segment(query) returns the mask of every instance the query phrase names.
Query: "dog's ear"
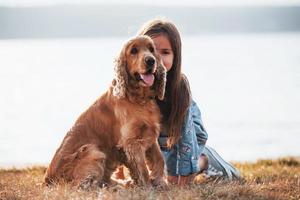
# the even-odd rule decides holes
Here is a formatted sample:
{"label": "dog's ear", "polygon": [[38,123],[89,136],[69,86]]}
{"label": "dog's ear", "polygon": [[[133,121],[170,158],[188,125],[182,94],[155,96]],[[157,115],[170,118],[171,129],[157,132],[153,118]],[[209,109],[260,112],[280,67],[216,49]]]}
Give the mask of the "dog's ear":
{"label": "dog's ear", "polygon": [[125,97],[126,89],[128,81],[128,76],[126,68],[127,67],[126,54],[126,45],[125,44],[119,55],[115,60],[115,65],[114,69],[115,73],[115,79],[113,87],[113,95],[119,98],[123,98]]}
{"label": "dog's ear", "polygon": [[166,76],[167,74],[166,69],[163,65],[160,59],[158,60],[160,60],[158,64],[157,69],[155,73],[155,89],[157,96],[159,100],[163,100],[164,99],[166,83]]}

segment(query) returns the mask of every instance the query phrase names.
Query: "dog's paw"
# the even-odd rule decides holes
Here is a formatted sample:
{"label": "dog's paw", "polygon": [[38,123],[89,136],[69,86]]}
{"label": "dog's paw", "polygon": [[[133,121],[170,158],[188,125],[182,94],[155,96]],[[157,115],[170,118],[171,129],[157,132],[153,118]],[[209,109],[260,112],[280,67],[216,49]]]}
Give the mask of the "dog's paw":
{"label": "dog's paw", "polygon": [[164,190],[168,190],[169,188],[169,187],[166,181],[162,178],[158,179],[151,179],[151,182],[152,186],[158,189]]}
{"label": "dog's paw", "polygon": [[90,176],[87,177],[79,183],[78,188],[82,189],[83,190],[88,190],[93,189],[98,187],[102,187],[105,185],[101,184],[100,183],[100,182],[96,180],[96,178],[90,175]]}

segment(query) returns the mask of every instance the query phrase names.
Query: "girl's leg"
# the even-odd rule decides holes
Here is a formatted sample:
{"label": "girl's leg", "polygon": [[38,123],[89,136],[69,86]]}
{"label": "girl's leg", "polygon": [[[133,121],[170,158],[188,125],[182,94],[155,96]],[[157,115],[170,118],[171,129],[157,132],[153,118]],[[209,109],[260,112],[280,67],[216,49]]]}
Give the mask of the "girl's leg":
{"label": "girl's leg", "polygon": [[209,176],[215,176],[222,177],[229,180],[236,180],[241,178],[239,171],[232,165],[224,160],[214,149],[206,145],[199,160],[200,172],[204,172],[205,173]]}
{"label": "girl's leg", "polygon": [[206,155],[202,154],[201,154],[199,159],[199,163],[200,173],[203,172],[203,171],[208,169],[208,157]]}

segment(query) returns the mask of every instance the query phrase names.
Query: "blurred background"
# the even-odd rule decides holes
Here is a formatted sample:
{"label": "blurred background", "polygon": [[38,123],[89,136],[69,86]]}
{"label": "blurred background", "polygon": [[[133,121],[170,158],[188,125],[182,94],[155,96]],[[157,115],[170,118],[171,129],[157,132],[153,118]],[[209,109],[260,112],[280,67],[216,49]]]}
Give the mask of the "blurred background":
{"label": "blurred background", "polygon": [[190,81],[193,97],[201,109],[204,123],[209,135],[208,144],[216,149],[228,161],[252,161],[265,158],[276,158],[284,156],[300,156],[300,6],[300,0],[268,0],[264,1],[252,0],[212,0],[208,1],[184,0],[161,1],[155,0],[146,2],[135,0],[126,1],[116,0],[105,1],[101,0],[0,0],[0,167],[22,166],[33,164],[48,164],[66,133],[80,114],[107,89],[113,77],[113,61],[125,41],[134,35],[145,22],[155,17],[164,17],[173,21],[178,27],[181,33],[183,45],[183,71]]}

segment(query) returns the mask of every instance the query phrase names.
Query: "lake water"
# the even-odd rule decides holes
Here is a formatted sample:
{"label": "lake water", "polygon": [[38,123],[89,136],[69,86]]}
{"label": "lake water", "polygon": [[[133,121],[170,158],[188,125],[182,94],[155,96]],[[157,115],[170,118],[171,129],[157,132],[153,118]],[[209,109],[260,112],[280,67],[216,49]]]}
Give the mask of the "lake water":
{"label": "lake water", "polygon": [[[235,161],[253,161],[264,158],[275,158],[283,156],[300,156],[300,34],[292,33],[270,34],[220,35],[204,35],[183,37],[183,70],[189,79],[194,99],[198,104],[202,112],[203,120],[209,135],[208,145],[214,147],[226,160]],[[113,77],[113,59],[118,53],[126,38],[100,38],[96,39],[68,39],[0,40],[0,166],[21,166],[29,164],[45,164],[49,163],[56,149],[60,144],[64,136],[79,115],[100,95],[106,90]]]}

